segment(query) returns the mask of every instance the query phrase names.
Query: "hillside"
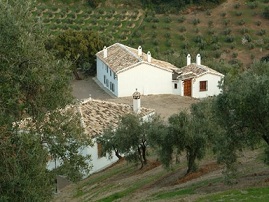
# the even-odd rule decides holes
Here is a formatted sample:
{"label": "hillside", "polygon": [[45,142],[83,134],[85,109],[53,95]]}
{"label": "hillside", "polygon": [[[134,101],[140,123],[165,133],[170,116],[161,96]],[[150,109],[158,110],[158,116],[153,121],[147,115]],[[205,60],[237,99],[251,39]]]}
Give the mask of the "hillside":
{"label": "hillside", "polygon": [[265,0],[248,1],[242,0],[228,0],[215,8],[204,10],[197,6],[191,6],[175,14],[158,14],[147,9],[145,10],[142,5],[137,4],[133,7],[123,4],[124,1],[105,1],[94,9],[83,3],[62,3],[62,1],[39,1],[32,13],[42,20],[51,34],[55,35],[70,29],[79,31],[84,30],[92,30],[96,31],[110,44],[118,42],[134,47],[141,45],[145,51],[150,50],[153,56],[170,62],[179,66],[184,65],[186,53],[190,53],[194,56],[199,52],[202,56],[203,62],[212,66],[216,69],[219,69],[219,63],[223,61],[233,64],[242,69],[242,65],[247,66],[255,59],[259,59],[268,54],[269,34],[269,20],[263,17],[264,8],[269,6],[269,2]]}
{"label": "hillside", "polygon": [[197,172],[185,176],[186,170],[184,156],[181,157],[181,163],[173,166],[171,170],[165,170],[156,159],[152,157],[150,163],[143,169],[139,171],[139,167],[132,164],[128,164],[123,160],[102,172],[93,175],[77,184],[70,185],[55,196],[54,202],[69,201],[160,201],[215,201],[219,200],[224,201],[239,200],[252,201],[256,200],[261,201],[267,201],[269,198],[269,176],[268,167],[261,163],[260,156],[260,150],[245,151],[240,154],[239,165],[239,169],[237,179],[234,184],[230,185],[225,184],[222,173],[222,166],[215,163],[210,157],[200,162],[199,169]]}

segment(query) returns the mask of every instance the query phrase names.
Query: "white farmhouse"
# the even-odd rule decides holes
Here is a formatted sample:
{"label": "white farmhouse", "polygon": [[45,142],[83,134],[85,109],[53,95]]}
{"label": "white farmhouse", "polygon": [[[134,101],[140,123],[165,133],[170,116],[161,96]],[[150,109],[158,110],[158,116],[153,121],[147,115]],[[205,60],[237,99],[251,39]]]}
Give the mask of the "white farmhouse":
{"label": "white farmhouse", "polygon": [[196,63],[191,63],[191,57],[188,53],[187,60],[187,66],[181,68],[176,71],[178,75],[177,77],[177,81],[179,81],[181,89],[181,95],[184,96],[188,96],[196,98],[202,98],[210,96],[218,95],[221,91],[220,87],[219,89],[220,81],[221,83],[224,76],[224,75],[208,67],[201,64],[201,57],[199,53],[196,57]]}
{"label": "white farmhouse", "polygon": [[153,94],[173,94],[172,85],[172,74],[177,68],[173,65],[167,62],[157,60],[151,57],[151,53],[144,54],[140,45],[138,49],[131,48],[122,44],[117,43],[97,53],[97,79],[108,89],[117,97],[131,96],[136,88],[140,93],[144,95]]}
{"label": "white farmhouse", "polygon": [[146,119],[150,116],[154,114],[154,110],[140,107],[140,98],[136,98],[133,103],[133,107],[129,105],[110,102],[106,101],[98,100],[91,99],[85,100],[78,106],[81,116],[81,120],[87,134],[92,137],[94,145],[86,148],[81,152],[84,154],[90,154],[92,158],[91,164],[93,165],[91,172],[92,173],[99,171],[109,166],[119,159],[114,155],[110,158],[101,156],[102,146],[96,142],[96,137],[102,134],[105,128],[109,126],[116,128],[120,117],[126,114],[133,113],[139,113],[139,115],[142,119]]}
{"label": "white farmhouse", "polygon": [[167,62],[155,59],[152,57],[150,52],[143,53],[141,45],[136,49],[127,46],[119,43],[116,43],[108,47],[104,47],[104,49],[96,54],[97,58],[97,78],[100,83],[117,97],[131,96],[134,90],[138,89],[142,95],[157,94],[174,94],[184,96],[190,96],[196,98],[201,98],[216,95],[220,93],[220,89],[218,88],[218,84],[224,76],[220,73],[212,69],[201,64],[201,58],[198,53],[196,63],[191,63],[190,54],[187,58],[187,66],[179,68]]}

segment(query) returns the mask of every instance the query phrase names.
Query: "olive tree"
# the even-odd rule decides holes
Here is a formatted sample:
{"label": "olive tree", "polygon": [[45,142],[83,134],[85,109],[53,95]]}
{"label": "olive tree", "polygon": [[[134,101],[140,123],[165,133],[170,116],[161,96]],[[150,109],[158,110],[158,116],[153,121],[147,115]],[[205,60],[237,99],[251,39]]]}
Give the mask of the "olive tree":
{"label": "olive tree", "polygon": [[[78,149],[87,145],[90,141],[84,134],[81,127],[80,118],[77,113],[63,110],[67,104],[72,102],[70,82],[72,74],[66,67],[71,65],[64,61],[56,60],[54,56],[45,50],[44,41],[46,40],[46,36],[42,30],[42,24],[31,17],[32,3],[27,0],[0,0],[0,90],[1,94],[0,99],[0,190],[0,201],[45,201],[49,200],[53,192],[52,188],[56,173],[66,175],[71,179],[76,180],[80,178],[82,173],[87,173],[90,167],[87,161],[90,158],[79,155]],[[69,168],[55,171],[51,171],[47,169],[48,160],[55,157],[59,159],[62,164],[61,168]]]}
{"label": "olive tree", "polygon": [[237,159],[237,152],[245,148],[253,148],[262,141],[267,145],[266,148],[267,159],[268,159],[269,133],[269,118],[268,114],[269,110],[269,92],[268,88],[269,84],[269,63],[263,62],[255,62],[250,69],[239,75],[235,78],[231,79],[228,77],[224,80],[223,93],[217,96],[213,105],[214,119],[221,129],[216,137],[215,146],[215,151],[217,152],[219,161],[224,162],[229,170],[235,168],[233,166]]}

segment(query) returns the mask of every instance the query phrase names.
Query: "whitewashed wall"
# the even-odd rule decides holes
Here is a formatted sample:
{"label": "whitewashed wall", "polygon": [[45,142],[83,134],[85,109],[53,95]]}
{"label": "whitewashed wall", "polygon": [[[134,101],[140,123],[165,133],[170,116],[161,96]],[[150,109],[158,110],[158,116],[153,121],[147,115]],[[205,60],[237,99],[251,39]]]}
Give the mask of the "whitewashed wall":
{"label": "whitewashed wall", "polygon": [[91,173],[97,172],[104,169],[117,161],[119,159],[115,156],[114,152],[111,159],[108,159],[108,155],[105,157],[98,158],[98,153],[97,144],[95,139],[93,139],[94,145],[92,147],[88,147],[84,149],[83,148],[82,154],[86,155],[89,154],[91,155],[91,163],[93,166],[90,172]]}
{"label": "whitewashed wall", "polygon": [[[82,155],[91,155],[91,161],[88,163],[91,164],[93,166],[90,172],[90,174],[100,171],[108,167],[117,161],[119,159],[115,156],[114,152],[111,159],[108,159],[108,155],[105,157],[98,158],[98,153],[97,144],[95,139],[93,139],[94,145],[91,147],[89,146],[79,151]],[[53,159],[47,163],[47,169],[52,170],[60,166],[61,163],[62,162],[57,159],[55,163],[55,159]],[[88,176],[83,176],[86,177]]]}
{"label": "whitewashed wall", "polygon": [[[210,96],[218,95],[221,91],[218,86],[219,86],[219,81],[221,80],[221,76],[216,75],[214,74],[208,73],[206,74],[201,76],[193,79],[192,82],[192,97],[197,98],[202,98]],[[207,81],[207,91],[200,91],[200,81]]]}
{"label": "whitewashed wall", "polygon": [[144,95],[153,94],[172,94],[172,72],[167,71],[150,65],[145,63],[143,63],[139,65],[126,71],[122,72],[118,74],[118,97],[131,96],[136,89],[142,94]]}
{"label": "whitewashed wall", "polygon": [[[172,93],[176,95],[181,95],[182,93],[182,84],[181,80],[176,80],[172,81],[172,85],[171,83],[172,87]],[[177,84],[177,89],[174,88],[175,84]]]}
{"label": "whitewashed wall", "polygon": [[[116,96],[118,96],[118,80],[119,79],[115,78],[115,74],[108,66],[108,72],[107,69],[107,65],[101,61],[98,57],[97,59],[97,78],[100,83],[112,93]],[[110,82],[114,84],[114,93],[110,88]],[[108,83],[108,86],[104,81],[104,75]],[[110,73],[111,70],[111,75]]]}

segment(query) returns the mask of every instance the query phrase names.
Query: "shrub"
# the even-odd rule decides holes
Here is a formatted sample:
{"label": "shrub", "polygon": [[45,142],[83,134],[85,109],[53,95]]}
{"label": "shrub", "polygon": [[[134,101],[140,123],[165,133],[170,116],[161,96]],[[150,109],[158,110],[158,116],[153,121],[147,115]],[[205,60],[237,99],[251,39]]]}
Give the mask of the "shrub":
{"label": "shrub", "polygon": [[212,29],[208,29],[207,33],[209,34],[207,35],[214,35],[215,33],[216,32]]}
{"label": "shrub", "polygon": [[213,26],[213,21],[209,20],[211,21],[208,21],[208,26],[211,27]]}
{"label": "shrub", "polygon": [[228,35],[227,37],[226,35],[225,42],[230,43],[232,43],[234,41],[234,37],[232,35]]}
{"label": "shrub", "polygon": [[167,38],[171,38],[171,34],[167,32],[168,33],[166,33],[163,35]]}
{"label": "shrub", "polygon": [[248,48],[251,50],[255,47],[253,43],[248,43]]}
{"label": "shrub", "polygon": [[158,40],[154,39],[153,41],[153,45],[157,46],[158,44]]}
{"label": "shrub", "polygon": [[211,16],[211,12],[212,11],[208,10],[206,11],[206,15]]}
{"label": "shrub", "polygon": [[212,45],[212,49],[215,50],[215,51],[220,49],[220,44],[219,43],[215,43]]}
{"label": "shrub", "polygon": [[258,4],[255,0],[254,2],[250,2],[247,4],[250,9],[254,9],[258,7]]}
{"label": "shrub", "polygon": [[250,31],[246,28],[241,28],[240,31],[241,34],[245,34],[249,32]]}
{"label": "shrub", "polygon": [[200,22],[201,21],[197,18],[196,18],[192,20],[192,24],[195,25],[199,24]]}
{"label": "shrub", "polygon": [[213,57],[217,59],[221,57],[221,51],[218,50],[213,52]]}
{"label": "shrub", "polygon": [[236,3],[234,6],[235,10],[236,9],[240,8],[240,3]]}
{"label": "shrub", "polygon": [[146,22],[150,22],[154,19],[150,16],[147,16],[145,19]]}
{"label": "shrub", "polygon": [[223,31],[223,34],[227,36],[228,35],[230,35],[231,31],[231,29],[227,28]]}
{"label": "shrub", "polygon": [[151,28],[152,27],[154,29],[158,28],[157,27],[157,25],[156,24],[152,24]]}
{"label": "shrub", "polygon": [[172,20],[168,15],[164,20],[165,23],[170,23]]}
{"label": "shrub", "polygon": [[261,21],[257,21],[254,23],[258,26],[260,26],[261,25]]}
{"label": "shrub", "polygon": [[223,23],[226,27],[230,22],[230,20],[226,19],[225,20],[224,18]]}
{"label": "shrub", "polygon": [[245,22],[242,18],[239,22],[238,20],[238,25],[242,25],[241,26],[245,24]]}
{"label": "shrub", "polygon": [[264,18],[269,19],[269,6],[268,6],[264,8],[263,14]]}
{"label": "shrub", "polygon": [[155,17],[154,19],[153,17],[153,22],[156,23],[160,22],[159,21],[159,19]]}
{"label": "shrub", "polygon": [[224,12],[220,14],[222,16],[220,17],[225,17],[226,16],[226,12]]}
{"label": "shrub", "polygon": [[238,54],[239,53],[234,52],[233,54],[232,52],[232,57],[235,58],[237,58]]}
{"label": "shrub", "polygon": [[242,12],[240,11],[238,11],[234,14],[237,16],[241,16],[242,14]]}
{"label": "shrub", "polygon": [[180,23],[183,23],[185,21],[185,17],[184,16],[180,16],[177,21]]}
{"label": "shrub", "polygon": [[266,30],[262,29],[260,30],[256,33],[256,34],[260,36],[262,36],[266,34]]}
{"label": "shrub", "polygon": [[180,32],[185,32],[186,30],[185,26],[180,26],[179,29]]}
{"label": "shrub", "polygon": [[165,44],[167,47],[171,47],[172,44],[170,40],[167,40],[165,43]]}
{"label": "shrub", "polygon": [[202,37],[199,35],[198,35],[194,37],[193,40],[195,43],[202,43],[203,41]]}

